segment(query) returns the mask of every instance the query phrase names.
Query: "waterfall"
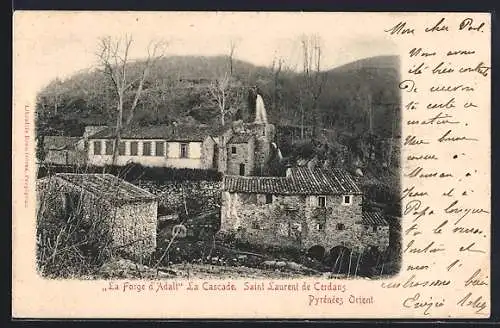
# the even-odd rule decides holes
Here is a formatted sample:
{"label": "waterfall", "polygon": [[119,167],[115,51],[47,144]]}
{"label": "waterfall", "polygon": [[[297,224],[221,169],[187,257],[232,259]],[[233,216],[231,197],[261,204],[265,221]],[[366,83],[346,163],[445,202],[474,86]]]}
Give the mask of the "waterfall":
{"label": "waterfall", "polygon": [[272,145],[276,152],[277,157],[280,162],[284,159],[283,158],[280,148],[275,144],[277,143],[272,142]]}
{"label": "waterfall", "polygon": [[267,115],[263,100],[260,94],[257,94],[256,103],[256,110],[255,123],[267,123]]}

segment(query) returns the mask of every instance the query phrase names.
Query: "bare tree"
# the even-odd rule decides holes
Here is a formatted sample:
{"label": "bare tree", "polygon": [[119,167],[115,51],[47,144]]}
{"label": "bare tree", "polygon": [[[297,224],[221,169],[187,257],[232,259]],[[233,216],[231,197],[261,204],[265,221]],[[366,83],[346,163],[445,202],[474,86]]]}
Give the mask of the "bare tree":
{"label": "bare tree", "polygon": [[128,112],[128,115],[125,122],[125,126],[130,125],[133,119],[135,111],[143,91],[144,83],[152,67],[158,59],[163,56],[166,45],[164,42],[150,42],[147,49],[147,57],[142,63],[141,70],[138,77],[133,77],[128,75],[130,49],[133,42],[133,37],[127,34],[124,38],[114,39],[110,37],[105,37],[99,40],[97,54],[98,60],[103,72],[111,81],[117,98],[117,112],[115,137],[112,163],[115,164],[118,153],[118,146],[120,142],[123,125],[125,97],[126,93],[134,88],[134,98]]}
{"label": "bare tree", "polygon": [[221,120],[221,123],[224,127],[226,115],[228,111],[227,103],[229,95],[230,79],[226,72],[222,77],[211,82],[208,88],[213,101],[214,101],[219,111],[220,116]]}
{"label": "bare tree", "polygon": [[231,77],[233,74],[234,55],[235,52],[238,44],[238,40],[234,39],[231,39],[229,43],[229,56],[228,54],[229,60],[229,73]]}
{"label": "bare tree", "polygon": [[276,111],[279,107],[278,105],[280,97],[280,84],[281,74],[283,67],[284,63],[284,59],[280,57],[274,56],[273,59],[272,66],[271,64],[271,69],[273,77],[273,87],[274,89],[272,102],[273,104],[273,109]]}
{"label": "bare tree", "polygon": [[310,112],[310,117],[312,118],[313,128],[317,122],[318,100],[322,92],[323,87],[326,81],[326,75],[321,72],[321,58],[322,54],[321,43],[321,39],[316,35],[304,35],[301,39],[301,45],[303,56],[303,84],[300,90],[300,104],[299,104],[301,112],[301,135],[304,136],[304,123],[306,110]]}

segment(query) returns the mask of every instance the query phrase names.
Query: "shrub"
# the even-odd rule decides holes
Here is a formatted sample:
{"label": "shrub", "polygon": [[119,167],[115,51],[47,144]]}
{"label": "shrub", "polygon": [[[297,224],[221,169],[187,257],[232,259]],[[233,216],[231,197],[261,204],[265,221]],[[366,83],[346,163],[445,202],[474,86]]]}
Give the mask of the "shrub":
{"label": "shrub", "polygon": [[99,166],[60,165],[44,165],[39,167],[38,172],[38,178],[57,173],[110,173],[123,179],[130,182],[136,181],[140,179],[145,180],[161,182],[170,181],[220,181],[223,177],[217,170],[193,169],[183,169],[164,167],[146,167],[139,164],[132,163],[125,166],[108,165],[103,167]]}
{"label": "shrub", "polygon": [[104,221],[104,217],[98,210],[89,217],[85,215],[81,199],[73,205],[70,213],[57,208],[57,202],[54,198],[58,197],[58,192],[44,193],[41,198],[40,209],[37,214],[37,261],[39,273],[43,276],[53,278],[63,278],[91,276],[108,260],[113,256],[113,249],[111,245],[111,237]]}

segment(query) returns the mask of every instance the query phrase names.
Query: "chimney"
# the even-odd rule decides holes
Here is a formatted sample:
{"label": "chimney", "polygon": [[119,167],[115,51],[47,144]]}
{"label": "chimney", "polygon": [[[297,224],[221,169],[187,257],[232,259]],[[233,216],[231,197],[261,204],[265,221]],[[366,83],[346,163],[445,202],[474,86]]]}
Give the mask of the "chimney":
{"label": "chimney", "polygon": [[291,170],[292,172],[291,168],[287,168],[286,171],[286,175],[287,179],[289,176],[290,178],[292,174]]}

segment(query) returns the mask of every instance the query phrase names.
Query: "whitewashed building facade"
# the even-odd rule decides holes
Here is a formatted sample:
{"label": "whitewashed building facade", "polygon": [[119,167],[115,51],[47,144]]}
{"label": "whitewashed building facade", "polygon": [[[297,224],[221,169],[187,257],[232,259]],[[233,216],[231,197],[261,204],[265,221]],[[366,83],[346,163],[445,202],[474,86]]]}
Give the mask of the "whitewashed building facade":
{"label": "whitewashed building facade", "polygon": [[[214,156],[216,149],[216,143],[209,128],[194,126],[188,127],[159,125],[126,130],[122,132],[121,140],[118,146],[118,155],[115,164],[121,166],[131,163],[136,163],[150,167],[165,167],[199,169],[211,169],[216,167]],[[114,128],[109,128],[98,132],[88,138],[88,164],[98,166],[111,165],[113,160]]]}

